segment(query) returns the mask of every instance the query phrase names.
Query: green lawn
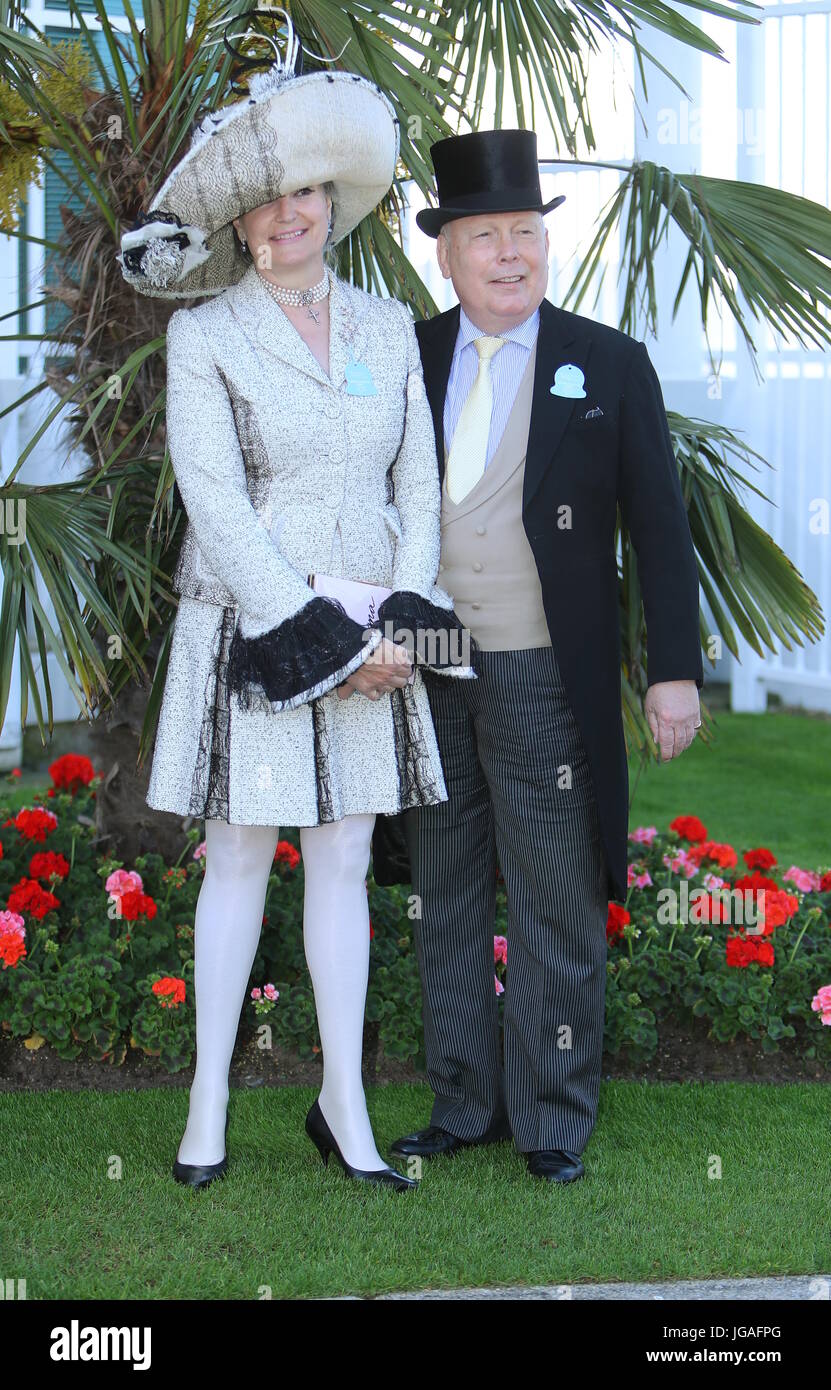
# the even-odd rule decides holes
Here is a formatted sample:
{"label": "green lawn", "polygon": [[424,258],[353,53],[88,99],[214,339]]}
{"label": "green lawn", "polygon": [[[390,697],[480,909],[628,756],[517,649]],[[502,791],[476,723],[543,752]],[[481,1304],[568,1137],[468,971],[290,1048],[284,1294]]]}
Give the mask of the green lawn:
{"label": "green lawn", "polygon": [[[824,1272],[831,1268],[829,1090],[816,1085],[654,1084],[615,1081],[602,1086],[598,1126],[584,1156],[588,1171],[584,1180],[562,1188],[531,1179],[511,1144],[425,1164],[421,1188],[407,1195],[354,1187],[336,1166],[327,1171],[303,1131],[303,1118],[314,1094],[308,1087],[231,1091],[228,1176],[200,1194],[175,1183],[169,1172],[187,1114],[187,1093],[167,1089],[120,1092],[9,1094],[0,1096],[0,1148],[2,1152],[0,1262],[5,1277],[26,1278],[28,1299],[259,1298],[267,1285],[273,1297],[310,1297],[438,1287]],[[430,1095],[426,1087],[391,1086],[370,1091],[370,1111],[382,1151],[396,1135],[428,1120]],[[721,1179],[708,1178],[716,1154],[721,1162]],[[121,1177],[107,1177],[117,1157],[122,1161]]]}
{"label": "green lawn", "polygon": [[[630,812],[630,826],[655,824],[661,830],[679,813],[700,816],[713,840],[732,843],[738,852],[761,844],[774,851],[783,869],[795,863],[804,868],[831,867],[831,719],[771,712],[764,714],[719,713],[715,717],[714,741],[708,747],[697,738],[683,755],[666,763],[649,765],[638,781]],[[637,768],[630,764],[630,794],[635,787]]]}

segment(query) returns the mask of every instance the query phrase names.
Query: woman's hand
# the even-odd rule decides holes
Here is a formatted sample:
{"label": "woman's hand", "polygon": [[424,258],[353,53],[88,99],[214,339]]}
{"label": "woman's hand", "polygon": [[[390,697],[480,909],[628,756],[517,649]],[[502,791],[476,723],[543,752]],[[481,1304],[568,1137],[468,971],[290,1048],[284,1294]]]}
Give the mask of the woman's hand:
{"label": "woman's hand", "polygon": [[347,699],[356,691],[373,700],[397,687],[402,687],[413,680],[413,666],[405,648],[384,638],[371,656],[336,689],[340,699]]}

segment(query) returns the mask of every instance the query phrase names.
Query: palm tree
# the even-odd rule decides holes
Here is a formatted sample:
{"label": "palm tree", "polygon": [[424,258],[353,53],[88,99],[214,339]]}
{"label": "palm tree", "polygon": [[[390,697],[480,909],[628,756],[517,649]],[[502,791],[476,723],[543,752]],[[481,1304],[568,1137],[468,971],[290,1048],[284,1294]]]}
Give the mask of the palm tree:
{"label": "palm tree", "polygon": [[[23,720],[31,697],[42,738],[53,728],[46,651],[53,651],[85,714],[103,728],[103,716],[114,713],[137,731],[139,766],[128,737],[119,754],[119,850],[135,853],[135,827],[148,817],[144,797],[147,763],[163,687],[175,600],[168,583],[184,522],[164,435],[164,342],[172,302],[138,296],[124,283],[115,256],[122,232],[145,207],[204,115],[240,95],[249,72],[221,40],[255,23],[274,34],[272,21],[241,20],[251,1],[143,0],[141,30],[128,0],[122,0],[129,28],[116,30],[101,0],[94,0],[100,31],[90,32],[79,0],[68,0],[73,36],[58,44],[34,29],[14,0],[0,9],[0,230],[21,237],[20,212],[28,187],[46,166],[66,184],[62,240],[50,245],[44,298],[63,320],[42,336],[60,351],[41,382],[9,410],[50,386],[58,399],[2,484],[6,498],[26,504],[26,542],[13,546],[0,534],[5,582],[0,620],[0,724],[5,716],[15,646],[21,655]],[[660,0],[618,0],[614,8],[583,0],[566,9],[550,1],[434,4],[308,0],[292,16],[313,68],[325,58],[370,77],[389,93],[400,118],[401,152],[394,185],[382,205],[338,247],[338,272],[366,289],[397,294],[422,318],[437,308],[402,250],[399,223],[406,179],[425,192],[433,186],[429,147],[434,140],[478,125],[488,81],[494,74],[498,113],[510,94],[525,125],[528,84],[538,86],[564,162],[578,162],[578,143],[595,150],[581,52],[612,43],[630,43],[640,68],[649,54],[639,35],[650,26],[714,56],[722,51],[702,30]],[[619,327],[632,332],[636,303],[645,302],[650,328],[657,323],[652,259],[668,224],[680,229],[690,248],[677,296],[693,271],[699,287],[703,327],[716,290],[755,351],[741,299],[763,323],[824,346],[830,336],[831,270],[822,255],[831,243],[831,212],[777,188],[685,174],[641,161],[618,166],[621,181],[564,301],[577,310],[608,240],[623,225],[626,290]],[[736,629],[755,650],[816,639],[824,629],[818,601],[789,560],[742,506],[740,491],[753,486],[739,466],[761,458],[726,428],[671,413],[669,417],[703,588],[725,647],[737,655]],[[624,528],[620,533],[624,716],[628,748],[656,756],[640,704],[646,688],[645,635],[635,556]],[[68,407],[72,438],[90,460],[80,478],[39,488],[18,481],[19,470],[44,428]],[[748,23],[748,0],[694,0],[697,9]],[[43,709],[26,635],[32,619],[47,699]],[[51,624],[39,598],[38,577],[53,603],[57,623]],[[267,63],[274,50],[264,42],[245,51]],[[116,803],[102,796],[99,814],[105,819]]]}

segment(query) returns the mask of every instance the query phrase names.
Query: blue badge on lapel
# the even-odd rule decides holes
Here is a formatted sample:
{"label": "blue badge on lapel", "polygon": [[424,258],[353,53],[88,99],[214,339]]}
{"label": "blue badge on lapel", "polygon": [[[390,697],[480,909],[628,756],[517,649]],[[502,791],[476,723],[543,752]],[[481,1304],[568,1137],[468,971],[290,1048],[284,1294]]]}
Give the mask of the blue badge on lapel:
{"label": "blue badge on lapel", "polygon": [[360,396],[369,396],[379,394],[373,380],[369,367],[365,364],[351,357],[345,368],[345,374],[348,394]]}
{"label": "blue badge on lapel", "polygon": [[556,370],[553,384],[550,388],[550,393],[559,396],[569,398],[583,398],[587,395],[583,388],[584,380],[584,374],[580,368],[574,364],[569,363],[561,366]]}

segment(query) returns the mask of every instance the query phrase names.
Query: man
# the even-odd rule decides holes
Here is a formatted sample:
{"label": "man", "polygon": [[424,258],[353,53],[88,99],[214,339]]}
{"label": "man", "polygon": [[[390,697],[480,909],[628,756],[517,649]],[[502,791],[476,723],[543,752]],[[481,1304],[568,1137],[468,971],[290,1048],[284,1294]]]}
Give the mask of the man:
{"label": "man", "polygon": [[[394,1142],[392,1153],[426,1158],[512,1136],[532,1175],[564,1183],[583,1176],[582,1152],[595,1125],[603,1038],[608,897],[627,893],[628,781],[621,711],[618,571],[614,540],[617,505],[635,547],[647,626],[649,683],[644,709],[665,761],[688,747],[700,722],[698,690],[703,683],[696,562],[659,384],[643,342],[546,301],[549,237],[542,216],[564,200],[542,203],[534,132],[494,131],[452,137],[432,146],[440,205],[417,214],[418,224],[437,241],[437,259],[460,304],[417,327],[442,479],[442,551],[438,582],[453,595],[456,614],[479,642],[478,681],[451,682],[424,671],[450,800],[403,814],[410,873],[383,851],[391,829],[380,817],[373,871],[380,884],[410,878],[421,905],[413,930],[422,982],[428,1076],[435,1098],[429,1127]],[[493,962],[496,861],[505,880],[508,908],[504,1059],[500,1056]]]}

